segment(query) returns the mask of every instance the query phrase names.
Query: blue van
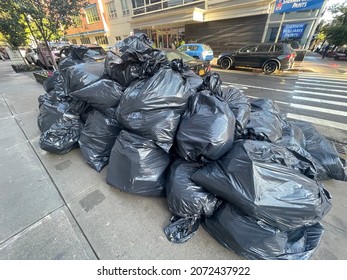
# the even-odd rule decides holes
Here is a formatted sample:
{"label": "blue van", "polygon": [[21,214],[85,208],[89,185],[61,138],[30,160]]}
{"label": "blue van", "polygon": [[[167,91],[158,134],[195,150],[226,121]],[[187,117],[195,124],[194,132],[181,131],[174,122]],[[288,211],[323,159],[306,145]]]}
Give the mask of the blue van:
{"label": "blue van", "polygon": [[181,51],[193,57],[201,60],[210,61],[213,59],[213,51],[210,46],[203,44],[199,44],[191,43],[189,44],[185,44],[177,48],[177,50]]}

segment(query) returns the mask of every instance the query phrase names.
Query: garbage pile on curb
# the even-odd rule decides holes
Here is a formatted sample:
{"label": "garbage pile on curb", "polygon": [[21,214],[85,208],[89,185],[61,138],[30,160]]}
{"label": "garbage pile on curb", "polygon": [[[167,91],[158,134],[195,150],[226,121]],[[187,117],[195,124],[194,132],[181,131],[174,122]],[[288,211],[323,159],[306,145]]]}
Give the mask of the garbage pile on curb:
{"label": "garbage pile on curb", "polygon": [[86,163],[98,173],[108,164],[106,179],[108,184],[125,192],[146,196],[165,196],[173,218],[164,231],[169,240],[176,243],[187,242],[201,225],[224,246],[249,259],[309,259],[318,246],[324,231],[321,220],[331,209],[331,196],[320,181],[326,179],[347,180],[346,165],[330,142],[317,132],[311,124],[300,121],[288,121],[281,114],[276,104],[270,99],[250,99],[237,88],[224,86],[218,74],[214,72],[202,79],[180,60],[168,61],[164,53],[152,47],[150,41],[145,34],[134,34],[118,44],[119,52],[109,51],[104,63],[91,62],[84,59],[85,47],[73,48],[69,56],[60,62],[58,71],[44,82],[45,94],[39,97],[39,108],[38,125],[41,131],[40,148],[52,153],[63,154],[79,147]]}

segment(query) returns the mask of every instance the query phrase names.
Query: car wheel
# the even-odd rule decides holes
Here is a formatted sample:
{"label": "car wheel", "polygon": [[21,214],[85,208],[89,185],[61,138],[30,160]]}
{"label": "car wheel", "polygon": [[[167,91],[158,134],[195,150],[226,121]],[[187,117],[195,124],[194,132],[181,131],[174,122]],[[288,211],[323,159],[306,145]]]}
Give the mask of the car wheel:
{"label": "car wheel", "polygon": [[278,69],[278,63],[275,61],[269,61],[265,63],[263,67],[263,70],[265,74],[271,74],[277,71]]}
{"label": "car wheel", "polygon": [[223,58],[220,63],[221,68],[226,70],[230,69],[233,63],[232,59],[228,58]]}

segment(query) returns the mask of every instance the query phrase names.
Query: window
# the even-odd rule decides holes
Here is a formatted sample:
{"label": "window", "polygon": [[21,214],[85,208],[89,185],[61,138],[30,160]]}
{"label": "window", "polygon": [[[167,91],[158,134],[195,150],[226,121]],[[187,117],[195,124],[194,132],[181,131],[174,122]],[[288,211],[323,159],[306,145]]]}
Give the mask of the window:
{"label": "window", "polygon": [[275,52],[279,52],[283,51],[283,46],[279,44],[275,44]]}
{"label": "window", "polygon": [[130,13],[127,0],[121,0],[122,10],[123,16],[126,16],[130,14]]}
{"label": "window", "polygon": [[72,41],[72,44],[77,44],[77,40],[75,39],[70,40]]}
{"label": "window", "polygon": [[121,41],[121,39],[122,41],[121,36],[115,36],[115,40],[117,41]]}
{"label": "window", "polygon": [[72,19],[75,26],[81,26],[82,24],[82,20],[81,20],[80,16],[73,16]]}
{"label": "window", "polygon": [[82,37],[81,39],[81,43],[84,44],[90,44],[91,42],[90,43],[90,38],[88,37]]}
{"label": "window", "polygon": [[95,36],[95,37],[97,44],[102,45],[106,45],[108,44],[108,40],[107,36]]}
{"label": "window", "polygon": [[269,44],[265,44],[267,45],[258,45],[256,52],[269,52],[271,45]]}
{"label": "window", "polygon": [[109,2],[104,5],[106,5],[107,15],[108,13],[108,18],[111,19],[117,18],[117,14],[116,10],[115,3],[116,2],[112,1],[110,2]]}
{"label": "window", "polygon": [[93,23],[99,21],[100,21],[100,20],[97,9],[96,4],[95,4],[93,5],[92,5],[86,8],[85,9],[88,23]]}
{"label": "window", "polygon": [[249,45],[251,46],[242,47],[244,48],[240,49],[240,52],[243,53],[255,52],[256,48],[256,45]]}

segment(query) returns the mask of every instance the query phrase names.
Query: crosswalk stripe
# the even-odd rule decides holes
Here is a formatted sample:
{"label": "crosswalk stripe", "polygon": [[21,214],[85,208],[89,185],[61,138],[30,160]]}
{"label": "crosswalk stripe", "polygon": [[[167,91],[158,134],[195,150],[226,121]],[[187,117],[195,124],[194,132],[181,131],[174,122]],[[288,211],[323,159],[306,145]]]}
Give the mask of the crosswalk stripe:
{"label": "crosswalk stripe", "polygon": [[345,111],[334,110],[323,108],[313,106],[298,104],[294,103],[290,103],[290,107],[296,108],[299,109],[303,109],[311,111],[327,113],[327,114],[331,114],[341,116],[347,116],[347,112]]}
{"label": "crosswalk stripe", "polygon": [[[341,88],[346,89],[347,87],[347,82],[344,86],[340,85],[331,84],[327,85],[323,85],[325,86],[328,86],[330,88]],[[312,85],[312,82],[302,82],[300,81],[295,84],[306,85]],[[317,83],[314,84],[317,85]],[[319,82],[318,83],[319,85]]]}
{"label": "crosswalk stripe", "polygon": [[311,98],[299,96],[293,96],[293,99],[308,101],[322,103],[330,104],[340,106],[347,106],[347,103],[345,103],[338,101],[334,101],[322,99],[316,98]]}
{"label": "crosswalk stripe", "polygon": [[347,87],[347,80],[345,81],[340,80],[336,81],[326,80],[325,81],[318,79],[311,79],[303,78],[299,80],[302,81],[309,82],[320,83],[325,84],[325,83],[329,84],[333,83],[331,84],[339,84],[346,85]]}
{"label": "crosswalk stripe", "polygon": [[299,86],[295,86],[295,88],[302,89],[318,90],[332,92],[340,92],[347,93],[347,90],[332,89],[328,88],[324,88],[320,87],[321,88],[313,87],[309,87]]}
{"label": "crosswalk stripe", "polygon": [[331,127],[338,129],[345,130],[347,131],[347,124],[345,123],[341,123],[313,117],[300,115],[291,113],[287,113],[287,118],[292,119],[305,121],[316,124],[324,126]]}
{"label": "crosswalk stripe", "polygon": [[347,99],[347,95],[343,95],[331,94],[315,92],[310,91],[294,90],[294,93],[301,93],[313,95],[325,96],[330,97],[334,97],[338,98]]}

